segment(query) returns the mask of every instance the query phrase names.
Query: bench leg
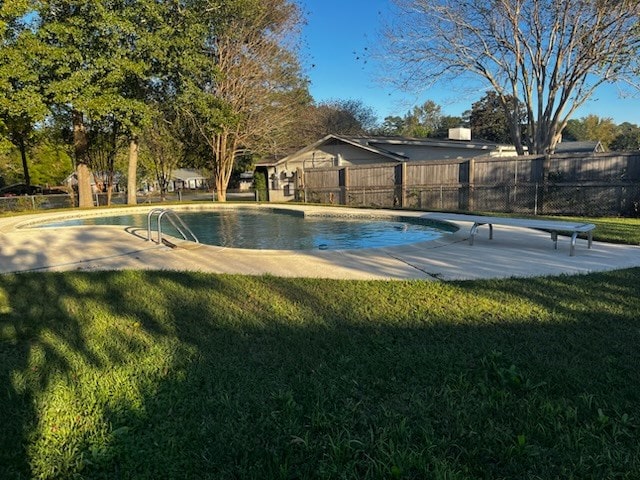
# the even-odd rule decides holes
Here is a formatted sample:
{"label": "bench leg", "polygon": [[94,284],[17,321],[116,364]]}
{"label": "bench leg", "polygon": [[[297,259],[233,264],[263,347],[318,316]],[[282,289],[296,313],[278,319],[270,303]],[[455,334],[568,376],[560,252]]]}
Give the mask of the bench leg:
{"label": "bench leg", "polygon": [[577,236],[578,236],[578,232],[574,232],[572,235],[571,239],[570,248],[570,256],[574,256],[575,252],[575,247]]}
{"label": "bench leg", "polygon": [[[478,227],[482,225],[486,225],[483,223],[477,223],[477,222],[471,227],[470,232],[469,244],[472,245],[474,244],[474,239],[477,232]],[[489,236],[489,240],[493,239],[493,225],[489,224],[490,233]]]}
{"label": "bench leg", "polygon": [[554,249],[558,250],[557,249],[557,232],[552,231],[551,234],[551,238],[554,243]]}
{"label": "bench leg", "polygon": [[480,224],[476,223],[473,223],[475,224],[471,227],[470,232],[469,244],[472,246],[474,243],[474,239],[477,232],[477,229]]}
{"label": "bench leg", "polygon": [[588,234],[588,248],[591,249],[592,247],[592,231],[589,231]]}

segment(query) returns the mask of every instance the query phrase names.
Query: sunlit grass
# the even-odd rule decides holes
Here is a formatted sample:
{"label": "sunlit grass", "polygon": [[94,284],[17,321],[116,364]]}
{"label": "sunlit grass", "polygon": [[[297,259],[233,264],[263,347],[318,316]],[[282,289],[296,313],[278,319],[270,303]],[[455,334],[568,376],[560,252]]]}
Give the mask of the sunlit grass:
{"label": "sunlit grass", "polygon": [[585,276],[447,283],[309,280],[158,272],[118,272],[11,275],[0,277],[0,478],[445,478],[449,479],[504,478],[640,478],[640,386],[638,379],[640,332],[640,268]]}

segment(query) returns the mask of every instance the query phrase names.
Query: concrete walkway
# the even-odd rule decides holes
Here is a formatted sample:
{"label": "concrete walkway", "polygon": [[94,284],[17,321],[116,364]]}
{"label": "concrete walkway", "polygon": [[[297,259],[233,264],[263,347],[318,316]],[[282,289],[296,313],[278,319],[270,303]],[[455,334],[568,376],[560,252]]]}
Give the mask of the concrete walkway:
{"label": "concrete walkway", "polygon": [[[559,237],[558,250],[554,250],[549,234],[529,229],[501,226],[491,241],[485,231],[478,233],[473,247],[468,244],[468,233],[472,222],[456,221],[461,230],[434,241],[386,248],[333,251],[328,250],[290,251],[236,249],[183,243],[176,249],[146,241],[146,231],[138,228],[109,226],[90,226],[37,229],[28,227],[39,222],[89,215],[147,213],[151,206],[90,211],[73,211],[0,218],[0,273],[34,271],[141,269],[162,270],[187,270],[220,273],[349,279],[396,279],[450,280],[576,274],[640,266],[640,247],[594,242],[592,249],[587,249],[586,241],[579,238],[574,257],[569,256],[569,237]],[[398,212],[374,210],[371,215],[426,216],[419,212]],[[289,207],[314,213],[326,212],[326,207]],[[362,215],[363,210],[341,209],[340,213]],[[170,208],[194,210],[208,207],[191,205]],[[237,208],[237,205],[224,205],[213,208]],[[267,205],[252,208],[271,208]]]}

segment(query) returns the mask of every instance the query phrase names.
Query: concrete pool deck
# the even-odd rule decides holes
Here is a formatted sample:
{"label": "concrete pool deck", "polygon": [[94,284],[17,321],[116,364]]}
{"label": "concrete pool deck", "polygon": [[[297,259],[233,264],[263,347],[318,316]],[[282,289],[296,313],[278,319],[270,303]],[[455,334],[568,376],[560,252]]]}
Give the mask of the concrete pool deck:
{"label": "concrete pool deck", "polygon": [[[27,226],[44,222],[88,216],[146,213],[153,207],[148,205],[126,208],[43,213],[0,218],[0,273],[35,271],[86,271],[132,269],[194,271],[256,275],[266,274],[285,277],[306,277],[344,279],[390,279],[456,280],[570,274],[580,274],[640,266],[640,247],[594,242],[590,250],[585,239],[578,239],[574,256],[569,256],[569,237],[558,238],[558,250],[554,249],[548,233],[527,229],[503,226],[496,230],[493,240],[488,240],[488,232],[480,231],[473,246],[468,244],[469,229],[473,222],[453,221],[460,229],[437,240],[394,247],[337,251],[325,250],[289,251],[236,249],[204,245],[184,244],[174,248],[146,241],[146,229],[132,227],[94,226],[47,228],[35,229]],[[391,215],[407,217],[424,217],[426,213],[373,210],[371,215]],[[265,205],[250,208],[290,208],[318,213],[329,207],[296,206],[292,207]],[[208,209],[202,206],[168,206],[177,211]],[[339,208],[341,214],[362,215],[363,210]],[[212,208],[237,208],[238,205],[216,205]]]}

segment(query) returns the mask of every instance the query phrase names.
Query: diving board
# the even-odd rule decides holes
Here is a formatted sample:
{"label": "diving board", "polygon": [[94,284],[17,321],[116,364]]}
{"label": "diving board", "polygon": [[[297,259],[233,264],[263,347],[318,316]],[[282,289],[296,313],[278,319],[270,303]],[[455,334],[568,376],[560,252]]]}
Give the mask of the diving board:
{"label": "diving board", "polygon": [[579,223],[541,219],[530,219],[503,217],[494,217],[478,215],[471,215],[447,213],[434,213],[426,213],[425,217],[431,219],[449,221],[470,222],[474,223],[470,230],[469,244],[473,246],[475,237],[480,226],[485,225],[489,225],[489,239],[493,239],[493,225],[500,225],[534,229],[549,232],[554,243],[554,248],[558,249],[558,233],[571,233],[570,252],[570,256],[574,256],[576,241],[579,234],[583,233],[587,235],[588,248],[592,248],[592,233],[596,226],[589,223]]}

